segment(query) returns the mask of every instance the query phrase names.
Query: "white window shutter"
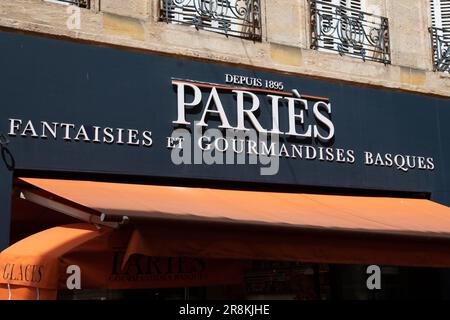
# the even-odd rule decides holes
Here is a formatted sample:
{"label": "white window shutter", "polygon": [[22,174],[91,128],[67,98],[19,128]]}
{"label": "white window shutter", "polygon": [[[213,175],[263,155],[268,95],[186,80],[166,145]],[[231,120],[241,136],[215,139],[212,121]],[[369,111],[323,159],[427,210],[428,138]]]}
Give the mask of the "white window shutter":
{"label": "white window shutter", "polygon": [[[346,6],[351,8],[352,9],[362,11],[366,10],[365,9],[363,6],[363,0],[349,0],[345,1],[347,2]],[[342,0],[344,1],[346,0]]]}
{"label": "white window shutter", "polygon": [[[364,10],[363,4],[364,0],[320,0],[324,3],[317,3],[317,9],[322,12],[324,16],[329,16],[333,17],[332,23],[334,27],[339,19],[336,10],[332,5],[344,7],[349,8],[360,11]],[[322,40],[319,41],[319,51],[337,51],[340,44],[342,50],[347,53],[349,49],[347,45],[342,45],[336,30],[336,32],[330,36],[322,36]],[[358,18],[359,14],[350,10],[347,13],[344,9],[343,12],[352,17]]]}
{"label": "white window shutter", "polygon": [[[334,25],[331,27],[334,27],[336,23],[336,13],[335,9],[332,5],[340,6],[340,0],[322,0],[323,3],[316,3],[318,13],[319,11],[324,18],[332,18],[330,23],[325,19],[323,21],[324,26],[329,27],[328,25],[330,24]],[[322,36],[322,40],[319,40],[318,46],[320,51],[332,51],[337,50],[337,44],[338,42],[336,33],[329,36]],[[318,26],[319,30],[321,28]],[[320,34],[320,32],[317,33]]]}
{"label": "white window shutter", "polygon": [[436,28],[441,28],[448,29],[443,32],[444,39],[450,42],[450,0],[431,0],[431,6],[432,26]]}
{"label": "white window shutter", "polygon": [[440,28],[450,28],[450,0],[431,0],[431,7],[432,19],[433,27]]}
{"label": "white window shutter", "polygon": [[[358,11],[358,12],[352,11],[353,10],[344,11],[347,16],[357,19],[359,18],[359,12],[363,11],[362,4],[362,0],[340,0],[340,5],[344,7],[352,9]],[[362,49],[363,49],[363,46],[354,47],[352,48],[347,45],[348,44],[342,43],[342,50],[347,53],[360,54]]]}
{"label": "white window shutter", "polygon": [[[223,28],[222,24],[226,21],[230,23],[230,28],[234,31],[241,31],[242,27],[230,8],[233,8],[236,4],[238,0],[228,0],[216,1],[211,4],[210,1],[212,0],[205,0],[197,2],[205,7],[205,9],[209,9],[210,5],[214,8],[214,7],[218,7],[218,12],[223,14],[219,14],[220,20],[215,20],[210,17],[203,17],[202,24],[207,27],[209,26],[215,29],[219,29]],[[192,0],[188,5],[181,7],[176,8],[176,12],[177,16],[174,18],[178,21],[181,21],[190,24],[197,18],[199,17],[199,13],[195,9],[194,4],[194,0]],[[219,7],[223,6],[223,8]]]}

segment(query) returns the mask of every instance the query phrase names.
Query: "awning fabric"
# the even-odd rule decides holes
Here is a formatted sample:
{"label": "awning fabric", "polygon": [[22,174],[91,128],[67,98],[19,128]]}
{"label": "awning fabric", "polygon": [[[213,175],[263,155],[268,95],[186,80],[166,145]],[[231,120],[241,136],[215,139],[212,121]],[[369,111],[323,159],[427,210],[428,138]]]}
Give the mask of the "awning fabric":
{"label": "awning fabric", "polygon": [[85,223],[56,227],[33,235],[14,244],[0,254],[0,299],[15,299],[56,298],[56,291],[67,288],[67,266],[76,265],[81,269],[82,288],[100,288],[109,289],[171,287],[233,283],[241,281],[242,260],[287,260],[308,262],[446,267],[450,267],[450,208],[427,200],[415,199],[320,195],[141,185],[66,180],[22,179],[21,188],[64,202],[64,206],[74,206],[78,211],[88,210],[90,214],[128,215],[132,223],[117,229]]}
{"label": "awning fabric", "polygon": [[[3,251],[0,255],[0,270],[2,274],[1,282],[5,281],[11,284],[18,285],[29,285],[42,288],[50,289],[54,289],[58,288],[58,278],[53,275],[59,274],[61,260],[67,254],[81,247],[85,250],[89,250],[90,241],[104,236],[111,231],[107,228],[100,230],[93,225],[85,224],[70,225],[52,228],[35,234],[23,240],[16,243]],[[103,242],[95,241],[96,245]]]}
{"label": "awning fabric", "polygon": [[153,256],[179,256],[230,259],[264,259],[332,263],[366,264],[371,263],[415,266],[450,267],[450,208],[428,200],[381,197],[365,197],[228,190],[96,182],[88,181],[33,179],[22,180],[51,194],[109,215],[128,215],[132,221],[148,221],[136,223],[126,253],[125,261],[134,254]]}
{"label": "awning fabric", "polygon": [[86,247],[91,240],[104,236],[110,230],[99,230],[92,225],[84,224],[80,224],[53,228],[33,235],[23,240],[4,250],[0,255],[0,271],[2,276],[0,278],[0,299],[55,299],[57,293],[59,277],[61,273],[61,268],[64,263],[63,258],[66,253],[73,251],[82,246]]}
{"label": "awning fabric", "polygon": [[139,225],[134,231],[127,251],[126,258],[134,254],[195,256],[234,259],[244,259],[286,261],[297,261],[314,263],[378,265],[410,266],[421,267],[450,267],[450,241],[446,238],[409,236],[386,234],[374,234],[362,232],[336,232],[332,230],[313,231],[309,230],[283,230],[267,228],[227,227],[216,225],[185,224],[181,226],[164,223],[156,224],[149,226]]}
{"label": "awning fabric", "polygon": [[128,184],[85,181],[22,178],[23,181],[73,202],[109,215],[126,215],[132,218],[156,218],[210,222],[228,222],[238,224],[269,226],[277,226],[328,231],[358,231],[368,233],[450,238],[450,208],[424,199],[407,199],[403,198],[348,196],[249,191]]}
{"label": "awning fabric", "polygon": [[32,287],[12,285],[0,284],[0,300],[56,300],[57,296],[57,290],[43,289],[36,288]]}
{"label": "awning fabric", "polygon": [[112,183],[86,181],[35,179],[21,179],[27,183],[72,202],[108,215],[128,215],[131,220],[148,221],[136,223],[126,250],[125,261],[134,254],[153,256],[177,256],[231,259],[262,259],[303,261],[307,262],[402,265],[415,266],[450,267],[450,208],[428,200],[381,197],[366,197],[227,190]]}
{"label": "awning fabric", "polygon": [[[162,257],[158,256],[133,255],[124,260],[129,243],[133,228],[126,228],[118,230],[106,227],[99,228],[89,224],[81,223],[56,227],[37,233],[14,244],[0,253],[0,300],[10,299],[14,300],[55,299],[59,290],[68,290],[72,274],[67,272],[69,266],[79,266],[81,289],[118,289],[187,287],[207,285],[232,284],[242,282],[243,261],[166,256]],[[135,243],[130,245],[135,248]]]}

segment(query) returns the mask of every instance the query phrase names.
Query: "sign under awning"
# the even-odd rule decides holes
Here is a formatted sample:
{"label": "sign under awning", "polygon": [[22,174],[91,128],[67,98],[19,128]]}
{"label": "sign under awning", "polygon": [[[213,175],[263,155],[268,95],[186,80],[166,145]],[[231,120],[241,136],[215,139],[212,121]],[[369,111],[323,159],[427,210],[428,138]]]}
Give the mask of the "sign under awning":
{"label": "sign under awning", "polygon": [[40,192],[72,204],[86,208],[99,215],[104,212],[109,216],[128,216],[131,221],[136,221],[126,255],[126,260],[134,254],[153,256],[181,256],[229,259],[264,259],[332,263],[349,263],[362,264],[371,263],[416,266],[450,266],[450,208],[424,199],[347,196],[194,188],[66,180],[35,179],[23,178],[28,192]]}

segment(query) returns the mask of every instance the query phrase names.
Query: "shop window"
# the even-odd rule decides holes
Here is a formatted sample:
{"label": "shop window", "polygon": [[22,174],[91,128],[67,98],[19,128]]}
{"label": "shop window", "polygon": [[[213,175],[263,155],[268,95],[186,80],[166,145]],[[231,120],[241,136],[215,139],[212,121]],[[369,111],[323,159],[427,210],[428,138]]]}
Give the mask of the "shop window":
{"label": "shop window", "polygon": [[432,37],[433,59],[433,67],[435,71],[446,72],[450,72],[450,0],[430,0],[431,7],[432,27],[429,29]]}
{"label": "shop window", "polygon": [[75,5],[82,8],[89,8],[90,6],[90,0],[43,0],[46,2],[56,3],[68,5]]}
{"label": "shop window", "polygon": [[161,20],[166,21],[167,23],[187,25],[195,28],[223,34],[227,36],[234,36],[254,40],[261,40],[260,0],[161,0]]}
{"label": "shop window", "polygon": [[[100,289],[62,290],[58,291],[58,299],[63,300],[117,300],[121,299],[132,300],[136,299],[157,300],[274,300],[331,300],[331,291],[329,275],[330,271],[329,265],[296,262],[278,261],[256,261],[245,261],[245,266],[241,283],[213,284],[194,287],[183,287],[181,281],[179,287],[167,288],[125,289],[116,290]],[[133,278],[135,282],[138,278]]]}
{"label": "shop window", "polygon": [[381,62],[386,64],[390,63],[389,38],[389,30],[388,19],[371,13],[365,12],[365,4],[364,0],[324,0],[320,1],[310,0],[311,24],[311,32],[312,38],[311,47],[316,50],[335,53],[359,58],[366,60]]}
{"label": "shop window", "polygon": [[326,300],[331,298],[331,290],[329,280],[329,266],[325,264],[310,264],[297,262],[267,261],[253,261],[250,268],[246,271],[245,278],[246,299],[255,300],[265,299],[278,300]]}

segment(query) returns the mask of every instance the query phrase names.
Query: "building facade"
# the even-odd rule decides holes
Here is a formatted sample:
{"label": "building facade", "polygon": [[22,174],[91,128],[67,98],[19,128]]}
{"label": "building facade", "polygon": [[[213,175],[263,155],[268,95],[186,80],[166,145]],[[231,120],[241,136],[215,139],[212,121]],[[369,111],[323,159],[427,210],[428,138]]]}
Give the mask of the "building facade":
{"label": "building facade", "polygon": [[[1,209],[0,247],[5,250],[0,265],[3,275],[2,288],[9,297],[22,287],[42,290],[42,297],[77,298],[122,297],[205,298],[361,299],[420,297],[448,298],[450,293],[449,258],[446,253],[450,231],[450,128],[450,0],[320,0],[209,0],[77,0],[71,1],[17,0],[0,3],[1,85],[4,105],[0,109],[2,157],[0,205]],[[24,251],[42,231],[62,238],[53,228],[82,221],[114,230],[100,233],[83,226],[84,237],[101,239],[98,254],[112,260],[113,273],[101,281],[83,277],[83,290],[63,290],[60,267],[79,263],[86,273],[110,268],[88,254],[90,246],[83,247],[85,254],[78,256],[66,247],[59,260],[40,266]],[[382,289],[368,285],[369,265],[382,267]],[[39,280],[34,284],[12,268],[25,261]],[[166,276],[177,272],[183,275],[170,282]],[[81,243],[79,228],[71,241]],[[120,243],[121,251],[104,243]],[[159,227],[149,231],[149,220]],[[149,255],[157,260],[140,259]]]}

